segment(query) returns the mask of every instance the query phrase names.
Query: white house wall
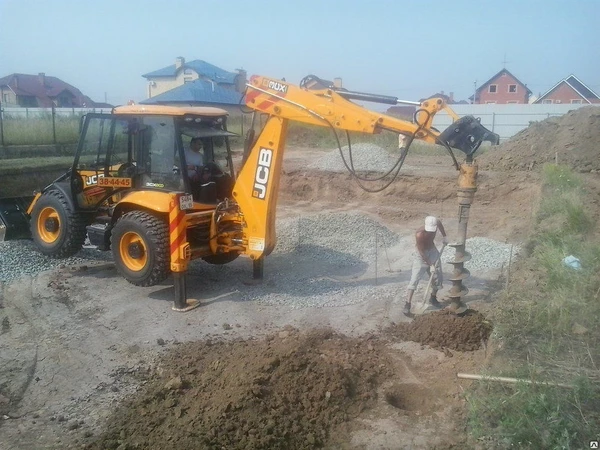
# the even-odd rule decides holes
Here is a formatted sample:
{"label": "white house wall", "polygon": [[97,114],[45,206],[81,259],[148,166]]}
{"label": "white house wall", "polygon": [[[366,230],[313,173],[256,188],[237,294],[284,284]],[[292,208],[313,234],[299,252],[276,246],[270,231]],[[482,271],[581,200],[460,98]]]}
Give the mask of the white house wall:
{"label": "white house wall", "polygon": [[148,80],[148,98],[151,98],[173,89],[183,85],[186,79],[193,81],[199,78],[198,73],[193,70],[192,69],[190,74],[186,75],[183,70],[180,70],[176,77],[172,78],[164,78],[162,77]]}

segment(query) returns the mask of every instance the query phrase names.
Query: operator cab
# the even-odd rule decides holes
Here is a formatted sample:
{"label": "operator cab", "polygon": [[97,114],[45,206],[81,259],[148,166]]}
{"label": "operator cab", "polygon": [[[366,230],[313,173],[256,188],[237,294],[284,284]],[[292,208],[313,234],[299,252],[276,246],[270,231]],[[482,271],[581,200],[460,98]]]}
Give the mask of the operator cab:
{"label": "operator cab", "polygon": [[[234,174],[228,138],[233,134],[223,129],[219,129],[193,120],[183,124],[180,128],[181,133],[180,138],[182,151],[181,165],[174,164],[174,171],[182,172],[189,185],[195,201],[205,204],[213,204],[231,197],[234,181]],[[188,160],[194,157],[193,152],[188,149],[200,147],[199,153],[202,163],[198,165],[197,157],[192,160]],[[196,146],[192,146],[192,142],[196,142]]]}
{"label": "operator cab", "polygon": [[[81,209],[94,210],[104,203],[117,202],[130,191],[157,191],[191,193],[197,203],[195,209],[211,209],[218,202],[230,196],[235,177],[232,161],[229,137],[236,134],[228,132],[226,126],[227,112],[221,109],[206,107],[175,107],[152,105],[134,105],[115,108],[111,114],[88,114],[83,118],[81,135],[73,167],[70,174],[71,191]],[[200,138],[203,144],[202,184],[188,175],[185,153],[192,138]]]}

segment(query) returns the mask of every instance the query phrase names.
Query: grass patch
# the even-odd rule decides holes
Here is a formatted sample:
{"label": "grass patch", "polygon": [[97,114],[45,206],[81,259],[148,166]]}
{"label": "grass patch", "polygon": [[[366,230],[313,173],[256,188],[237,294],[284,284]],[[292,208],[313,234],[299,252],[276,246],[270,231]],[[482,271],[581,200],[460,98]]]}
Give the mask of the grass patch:
{"label": "grass patch", "polygon": [[[12,118],[8,117],[3,119],[3,132],[5,145],[40,145],[57,143],[58,144],[69,144],[76,143],[79,135],[79,117],[55,117],[54,128],[53,132],[53,126],[52,117],[49,113],[35,118],[24,119],[22,118]],[[56,142],[54,142],[54,132],[56,137]]]}
{"label": "grass patch", "polygon": [[[596,436],[598,415],[585,414],[599,405],[592,400],[599,394],[596,387],[583,377],[575,380],[573,389],[536,384],[520,383],[514,386],[485,383],[478,390],[467,397],[470,407],[469,420],[471,424],[471,434],[479,441],[493,441],[488,448],[555,449],[587,448],[588,442]],[[490,435],[490,428],[495,431]]]}
{"label": "grass patch", "polygon": [[73,156],[55,156],[53,157],[19,158],[2,160],[0,172],[2,174],[14,174],[34,172],[41,169],[49,170],[65,168],[65,171],[72,167],[73,161]]}
{"label": "grass patch", "polygon": [[[535,385],[500,386],[479,382],[468,395],[470,412],[469,421],[471,436],[477,439],[492,439],[494,448],[557,449],[588,448],[590,440],[596,438],[600,421],[600,335],[597,324],[600,313],[600,242],[594,237],[595,225],[586,207],[589,203],[583,180],[566,167],[550,165],[543,168],[542,196],[536,216],[534,232],[526,246],[528,254],[516,264],[513,278],[505,291],[498,294],[493,319],[496,326],[494,336],[502,347],[502,356],[511,363],[502,365],[506,376],[552,381],[574,385],[574,389]],[[571,268],[562,261],[572,254],[582,263],[580,269]]]}

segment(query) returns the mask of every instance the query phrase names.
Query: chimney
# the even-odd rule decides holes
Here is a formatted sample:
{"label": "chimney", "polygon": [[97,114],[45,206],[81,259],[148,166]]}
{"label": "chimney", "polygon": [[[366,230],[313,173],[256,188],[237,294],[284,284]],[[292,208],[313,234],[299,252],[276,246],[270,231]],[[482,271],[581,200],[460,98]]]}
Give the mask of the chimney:
{"label": "chimney", "polygon": [[242,93],[244,92],[246,88],[247,78],[247,72],[243,69],[235,69],[238,73],[235,78],[236,90],[238,92]]}
{"label": "chimney", "polygon": [[333,83],[334,87],[338,88],[342,88],[342,78],[340,77],[336,77],[335,79],[334,77]]}
{"label": "chimney", "polygon": [[450,92],[449,95],[449,103],[454,103],[454,101],[453,92]]}
{"label": "chimney", "polygon": [[175,68],[176,70],[182,67],[185,63],[185,58],[180,56],[175,59]]}
{"label": "chimney", "polygon": [[38,73],[38,77],[39,81],[42,86],[45,86],[45,73],[41,72],[43,73]]}

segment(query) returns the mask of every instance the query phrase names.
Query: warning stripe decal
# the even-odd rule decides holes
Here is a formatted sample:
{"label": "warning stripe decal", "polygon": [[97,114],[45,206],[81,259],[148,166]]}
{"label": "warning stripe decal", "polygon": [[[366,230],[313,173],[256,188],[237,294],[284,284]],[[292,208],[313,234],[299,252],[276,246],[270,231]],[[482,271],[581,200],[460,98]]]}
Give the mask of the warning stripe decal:
{"label": "warning stripe decal", "polygon": [[178,202],[174,201],[171,204],[171,208],[169,214],[169,234],[170,242],[171,262],[175,262],[179,260],[179,256],[178,251],[179,247],[185,238],[185,222],[184,224],[185,213],[178,208]]}
{"label": "warning stripe decal", "polygon": [[[268,97],[255,105],[258,110],[264,111],[272,106],[276,102],[280,101],[280,98],[273,96],[268,96]],[[264,96],[268,95],[258,90],[254,90],[249,92],[246,96],[246,104],[251,103],[262,95]]]}

